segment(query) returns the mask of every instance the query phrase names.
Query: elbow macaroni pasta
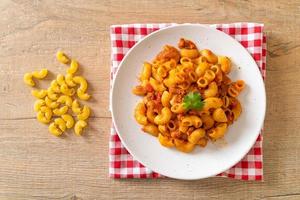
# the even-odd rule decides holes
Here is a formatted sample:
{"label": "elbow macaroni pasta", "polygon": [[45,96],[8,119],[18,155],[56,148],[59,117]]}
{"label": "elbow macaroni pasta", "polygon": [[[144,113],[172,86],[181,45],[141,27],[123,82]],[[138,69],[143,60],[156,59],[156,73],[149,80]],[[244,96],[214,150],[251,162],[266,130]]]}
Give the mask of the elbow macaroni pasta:
{"label": "elbow macaroni pasta", "polygon": [[68,86],[71,87],[75,87],[76,86],[76,82],[75,84],[73,80],[73,75],[71,74],[67,74],[65,77],[65,81]]}
{"label": "elbow macaroni pasta", "polygon": [[78,63],[76,60],[72,60],[70,66],[67,70],[67,74],[71,74],[72,75],[76,73],[78,69],[79,64]]}
{"label": "elbow macaroni pasta", "polygon": [[48,73],[48,70],[44,68],[45,69],[39,70],[41,71],[36,71],[32,72],[32,76],[35,78],[40,79],[42,79],[46,77]]}
{"label": "elbow macaroni pasta", "polygon": [[62,51],[58,51],[56,55],[57,60],[61,63],[63,64],[67,64],[70,60],[69,59]]}
{"label": "elbow macaroni pasta", "polygon": [[33,78],[32,74],[30,73],[26,73],[23,78],[25,84],[26,84],[33,87],[34,85],[35,87],[35,83],[32,78]]}
{"label": "elbow macaroni pasta", "polygon": [[82,120],[80,120],[76,122],[74,128],[75,133],[78,137],[79,136],[82,134],[83,129],[87,126],[87,122]]}
{"label": "elbow macaroni pasta", "polygon": [[68,106],[63,106],[59,108],[55,108],[53,111],[53,112],[56,116],[60,116],[68,112]]}
{"label": "elbow macaroni pasta", "polygon": [[135,109],[134,116],[137,122],[142,125],[147,125],[146,109],[145,104],[141,102],[141,103],[138,104]]}
{"label": "elbow macaroni pasta", "polygon": [[66,125],[66,127],[69,129],[73,127],[74,125],[74,120],[72,116],[68,114],[64,114],[60,117],[65,121]]}
{"label": "elbow macaroni pasta", "polygon": [[89,118],[90,114],[90,112],[91,112],[89,107],[85,105],[84,105],[81,111],[82,112],[78,114],[77,117],[79,120],[85,120]]}
{"label": "elbow macaroni pasta", "polygon": [[73,113],[78,114],[81,112],[81,109],[78,101],[76,100],[75,99],[72,103],[72,106],[71,106]]}
{"label": "elbow macaroni pasta", "polygon": [[59,103],[55,101],[52,101],[47,95],[45,98],[45,102],[48,107],[52,109],[57,108],[59,105]]}
{"label": "elbow macaroni pasta", "polygon": [[[48,131],[55,136],[61,136],[66,130],[74,127],[74,131],[77,136],[82,135],[83,130],[87,125],[87,121],[91,113],[91,109],[86,105],[81,106],[75,97],[73,97],[76,92],[79,99],[84,100],[88,100],[91,96],[87,93],[88,85],[86,79],[82,76],[72,76],[78,71],[79,65],[76,60],[70,60],[63,52],[59,51],[56,55],[58,61],[63,64],[70,64],[66,75],[58,74],[55,79],[51,81],[50,86],[46,89],[37,90],[37,89],[31,91],[32,95],[39,99],[34,102],[34,109],[37,113],[36,116],[38,121],[45,124],[49,124]],[[39,71],[33,71],[33,72],[24,74],[23,81],[28,85],[32,87],[36,85],[33,79],[44,79],[48,73],[47,69],[44,68]],[[158,129],[156,125],[147,124],[144,129],[151,134],[158,134]],[[72,111],[77,117],[77,122],[73,117],[68,111]],[[144,80],[148,81],[151,74],[149,75],[143,75],[149,77]],[[150,73],[152,69],[150,64]],[[146,121],[148,123],[147,118]]]}
{"label": "elbow macaroni pasta", "polygon": [[71,97],[66,95],[63,95],[59,97],[57,101],[59,103],[64,104],[69,107],[73,106],[72,105],[72,101],[73,102]]}
{"label": "elbow macaroni pasta", "polygon": [[87,101],[85,100],[88,100],[90,97],[90,95],[86,93],[79,89],[77,89],[77,97],[78,95],[79,99]]}
{"label": "elbow macaroni pasta", "polygon": [[[165,147],[174,147],[178,150],[187,153],[191,152],[196,146],[205,147],[209,140],[214,141],[224,136],[228,127],[239,117],[242,111],[242,107],[237,97],[245,87],[245,83],[242,79],[234,82],[227,76],[232,69],[231,60],[225,56],[215,55],[211,50],[207,49],[199,51],[193,42],[182,38],[179,42],[179,51],[174,47],[166,45],[151,63],[145,62],[139,78],[140,84],[133,88],[132,92],[137,95],[144,96],[143,101],[137,104],[134,112],[134,116],[137,122],[142,125],[142,130],[157,138],[160,144]],[[191,92],[196,92],[200,94],[202,98],[203,107],[199,110],[184,107],[184,100],[186,95]],[[78,80],[74,81],[84,90],[84,82]],[[72,109],[75,109],[75,105],[72,105]],[[78,113],[80,109],[77,105]]]}
{"label": "elbow macaroni pasta", "polygon": [[46,102],[44,100],[40,99],[38,100],[34,103],[34,110],[37,111],[35,112],[40,111],[41,106],[45,106],[46,104]]}
{"label": "elbow macaroni pasta", "polygon": [[37,98],[39,99],[43,99],[47,94],[47,90],[32,90],[32,95]]}
{"label": "elbow macaroni pasta", "polygon": [[83,92],[85,92],[87,90],[88,84],[87,86],[87,81],[81,76],[75,76],[74,78],[73,76],[73,81],[78,84],[80,85],[78,89],[79,89]]}

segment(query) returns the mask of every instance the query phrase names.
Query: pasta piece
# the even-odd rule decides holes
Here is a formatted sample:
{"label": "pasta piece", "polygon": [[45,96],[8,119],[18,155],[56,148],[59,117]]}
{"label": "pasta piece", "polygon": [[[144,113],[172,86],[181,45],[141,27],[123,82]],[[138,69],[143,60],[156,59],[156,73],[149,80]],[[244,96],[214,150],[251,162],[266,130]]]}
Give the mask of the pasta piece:
{"label": "pasta piece", "polygon": [[137,104],[137,105],[135,109],[135,114],[134,116],[137,122],[142,125],[146,125],[148,123],[147,121],[147,117],[145,116],[146,112],[146,108],[144,103],[141,103]]}
{"label": "pasta piece", "polygon": [[36,112],[40,111],[41,106],[45,106],[46,104],[44,100],[40,99],[36,101],[35,101],[34,105],[34,109]]}
{"label": "pasta piece", "polygon": [[48,107],[52,109],[57,108],[59,105],[59,103],[50,99],[47,95],[45,98],[45,102]]}
{"label": "pasta piece", "polygon": [[68,87],[75,87],[76,85],[76,84],[73,80],[73,75],[71,74],[66,74],[65,79],[65,81]]}
{"label": "pasta piece", "polygon": [[173,59],[170,60],[166,62],[164,62],[162,66],[164,66],[167,71],[171,71],[170,70],[175,68],[176,66],[176,61]]}
{"label": "pasta piece", "polygon": [[80,120],[76,122],[74,127],[74,131],[77,136],[81,136],[84,128],[87,126],[87,122],[82,120]]}
{"label": "pasta piece", "polygon": [[197,82],[198,87],[203,88],[205,88],[208,84],[208,80],[206,78],[202,77],[200,77]]}
{"label": "pasta piece", "polygon": [[169,131],[175,131],[177,128],[177,126],[174,120],[170,120],[167,124],[167,127]]}
{"label": "pasta piece", "polygon": [[192,116],[187,116],[183,117],[182,121],[181,121],[183,126],[195,126],[193,127],[197,128],[201,127],[202,123],[202,122],[201,118],[195,115],[190,115]]}
{"label": "pasta piece", "polygon": [[[69,96],[73,96],[75,93],[75,89],[73,88],[69,88],[66,83],[65,83],[61,85],[60,88],[61,93],[63,93],[65,95]],[[77,91],[80,90],[81,91],[79,88]]]}
{"label": "pasta piece", "polygon": [[206,70],[208,70],[210,66],[209,63],[205,62],[200,62],[202,63],[199,63],[195,70],[195,72],[199,78],[200,77],[203,76],[205,74]]}
{"label": "pasta piece", "polygon": [[183,141],[184,140],[174,139],[175,147],[180,151],[185,152],[183,153],[188,153],[194,150],[195,145],[191,143]]}
{"label": "pasta piece", "polygon": [[233,110],[231,110],[228,108],[227,107],[224,111],[228,120],[227,123],[228,124],[232,124],[234,120],[234,115],[232,111]]}
{"label": "pasta piece", "polygon": [[222,72],[219,66],[217,65],[213,65],[210,67],[210,71],[211,69],[215,74],[216,75],[222,73]]}
{"label": "pasta piece", "polygon": [[205,136],[205,130],[200,128],[195,130],[188,136],[188,141],[193,144],[197,144],[199,141],[199,140]]}
{"label": "pasta piece", "polygon": [[148,103],[147,101],[147,108],[146,115],[148,120],[152,123],[154,123],[154,119],[157,115],[157,114],[154,110],[154,103],[153,101],[149,101]]}
{"label": "pasta piece", "polygon": [[211,82],[208,87],[209,88],[204,91],[204,96],[205,98],[214,97],[218,94],[218,87],[216,83],[217,82]]}
{"label": "pasta piece", "polygon": [[73,106],[72,105],[72,101],[73,102],[72,98],[66,95],[63,95],[59,97],[57,101],[59,103],[67,105],[69,107]]}
{"label": "pasta piece", "polygon": [[161,111],[161,113],[157,115],[154,119],[155,124],[159,125],[163,125],[168,123],[170,121],[172,114],[170,108],[166,107],[164,107]]}
{"label": "pasta piece", "polygon": [[58,84],[60,86],[67,83],[65,83],[65,78],[62,74],[58,74],[56,80],[56,81]]}
{"label": "pasta piece", "polygon": [[36,71],[32,72],[32,77],[39,79],[42,79],[46,77],[48,73],[48,70],[44,68],[45,69],[39,70],[41,71]]}
{"label": "pasta piece", "polygon": [[82,113],[81,112],[82,109],[80,107],[79,102],[75,99],[72,103],[71,109],[72,107],[72,112],[74,112],[76,114]]}
{"label": "pasta piece", "polygon": [[40,111],[38,111],[37,116],[37,120],[42,123],[48,124],[51,120],[52,116],[52,110],[46,106],[42,106],[40,109]]}
{"label": "pasta piece", "polygon": [[171,107],[171,110],[172,112],[178,114],[186,112],[185,111],[185,110],[182,103],[175,103],[177,104],[173,104]]}
{"label": "pasta piece", "polygon": [[199,53],[197,49],[188,49],[184,48],[180,50],[181,57],[187,57],[193,59],[199,57]]}
{"label": "pasta piece", "polygon": [[197,80],[197,74],[193,71],[189,72],[188,71],[188,75],[190,82],[196,82]]}
{"label": "pasta piece", "polygon": [[77,72],[79,65],[77,61],[72,59],[71,62],[70,66],[67,70],[67,73],[71,75],[75,74]]}
{"label": "pasta piece", "polygon": [[201,63],[207,62],[207,59],[203,56],[199,56],[199,57],[192,60],[193,63],[197,65]]}
{"label": "pasta piece", "polygon": [[203,128],[206,130],[207,130],[213,127],[215,122],[213,118],[209,115],[204,115],[200,117],[202,118],[201,119],[203,124]]}
{"label": "pasta piece", "polygon": [[62,64],[66,64],[70,61],[68,57],[61,51],[58,51],[56,55],[58,61],[62,63]]}
{"label": "pasta piece", "polygon": [[208,82],[210,82],[214,80],[215,78],[215,73],[211,70],[206,70],[203,77],[206,79],[207,79]]}
{"label": "pasta piece", "polygon": [[227,117],[223,109],[222,108],[218,108],[214,110],[213,115],[213,119],[217,122],[227,122],[227,120],[228,122]]}
{"label": "pasta piece", "polygon": [[163,78],[159,76],[159,74],[157,72],[157,68],[152,68],[152,77],[159,82],[162,82],[163,80]]}
{"label": "pasta piece", "polygon": [[148,125],[144,125],[142,129],[143,131],[152,135],[153,136],[157,137],[159,133],[158,127],[156,125],[152,124],[146,124]]}
{"label": "pasta piece", "polygon": [[244,89],[245,85],[245,82],[242,80],[238,80],[232,84],[234,85],[234,86],[237,91],[240,92]]}
{"label": "pasta piece", "polygon": [[136,95],[142,96],[146,95],[147,91],[146,90],[143,86],[139,85],[140,86],[136,86],[132,89],[132,93]]}
{"label": "pasta piece", "polygon": [[232,109],[231,111],[232,111],[234,118],[235,122],[237,120],[240,115],[242,111],[242,108],[240,102],[237,100],[236,99],[235,105]]}
{"label": "pasta piece", "polygon": [[206,99],[204,99],[204,105],[203,110],[208,110],[212,108],[214,109],[219,108],[223,105],[223,103],[221,99],[219,98],[214,97],[210,97]]}
{"label": "pasta piece", "polygon": [[218,61],[218,57],[211,51],[207,49],[203,49],[205,50],[200,51],[201,55],[205,57],[209,63],[216,64]]}
{"label": "pasta piece", "polygon": [[227,108],[228,107],[230,102],[229,101],[229,97],[227,96],[223,96],[222,98],[223,106],[221,107]]}
{"label": "pasta piece", "polygon": [[146,62],[145,62],[143,66],[143,68],[142,72],[140,76],[140,80],[142,81],[145,80],[149,80],[149,79],[151,76],[151,71],[152,67],[150,63]]}
{"label": "pasta piece", "polygon": [[158,139],[161,145],[167,147],[173,147],[174,145],[173,140],[169,137],[163,135],[159,133],[158,135]]}
{"label": "pasta piece", "polygon": [[91,96],[88,94],[79,89],[77,89],[77,95],[81,100],[85,100],[86,102],[86,100],[90,99]]}
{"label": "pasta piece", "polygon": [[73,81],[78,84],[79,84],[79,88],[77,89],[79,89],[84,93],[85,93],[88,87],[88,85],[86,79],[81,76],[75,76],[74,78],[73,76]]}
{"label": "pasta piece", "polygon": [[72,116],[68,114],[64,114],[60,117],[65,121],[66,125],[66,127],[69,129],[73,127],[74,125],[74,120]]}
{"label": "pasta piece", "polygon": [[67,113],[68,109],[68,106],[63,106],[59,108],[55,108],[53,111],[53,112],[56,116],[60,116]]}
{"label": "pasta piece", "polygon": [[221,123],[217,125],[216,128],[212,129],[208,132],[209,136],[214,140],[221,138],[224,136],[227,129],[227,124],[225,123]]}
{"label": "pasta piece", "polygon": [[158,129],[161,134],[165,135],[169,135],[170,134],[168,129],[166,125],[158,125]]}
{"label": "pasta piece", "polygon": [[151,77],[149,82],[155,91],[162,92],[166,90],[165,86],[161,83],[160,83],[156,80]]}
{"label": "pasta piece", "polygon": [[53,91],[51,87],[47,89],[47,96],[52,100],[57,100],[58,98],[58,94],[57,94]]}
{"label": "pasta piece", "polygon": [[33,87],[34,85],[35,87],[35,83],[32,78],[33,77],[31,73],[26,73],[23,78],[24,83],[28,85]]}
{"label": "pasta piece", "polygon": [[239,95],[239,91],[233,86],[235,85],[230,85],[227,92],[229,96],[233,97],[237,97]]}
{"label": "pasta piece", "polygon": [[193,70],[193,64],[192,60],[188,57],[182,57],[180,60],[181,65],[185,68],[187,69],[183,70],[185,72],[188,70]]}
{"label": "pasta piece", "polygon": [[66,129],[66,122],[61,118],[57,118],[54,120],[54,124],[57,125],[57,126],[63,133]]}
{"label": "pasta piece", "polygon": [[87,120],[89,117],[91,112],[89,107],[85,105],[84,105],[81,111],[82,112],[78,114],[77,117],[79,120]]}
{"label": "pasta piece", "polygon": [[228,74],[231,70],[231,62],[229,58],[225,56],[218,56],[218,64],[222,65],[221,66],[221,70],[226,74]]}
{"label": "pasta piece", "polygon": [[160,66],[159,68],[158,66],[157,72],[158,76],[162,78],[160,79],[162,79],[168,75],[168,71],[167,70],[164,66]]}
{"label": "pasta piece", "polygon": [[50,85],[50,90],[56,93],[60,93],[60,86],[57,81],[58,80],[53,80]]}
{"label": "pasta piece", "polygon": [[49,132],[54,135],[57,136],[63,135],[62,134],[63,132],[59,129],[57,125],[53,122],[53,124],[52,122],[49,126]]}
{"label": "pasta piece", "polygon": [[170,101],[172,97],[170,93],[168,91],[164,91],[162,94],[161,99],[162,105],[165,107],[170,107]]}
{"label": "pasta piece", "polygon": [[32,90],[32,92],[31,92],[33,96],[39,99],[43,99],[47,94],[47,90]]}

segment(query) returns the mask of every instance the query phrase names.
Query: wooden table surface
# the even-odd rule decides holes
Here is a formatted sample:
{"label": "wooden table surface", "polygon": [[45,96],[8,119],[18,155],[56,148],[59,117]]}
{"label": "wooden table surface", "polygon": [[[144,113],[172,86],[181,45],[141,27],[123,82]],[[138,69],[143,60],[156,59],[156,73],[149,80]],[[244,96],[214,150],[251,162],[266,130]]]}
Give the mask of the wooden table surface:
{"label": "wooden table surface", "polygon": [[[275,0],[265,1],[254,1],[248,0],[237,2],[232,0],[212,1],[207,0],[197,1],[155,1],[151,0],[111,1],[83,0],[79,1],[63,0],[52,1],[40,0],[1,0],[0,5],[0,157],[0,199],[199,199],[268,199],[272,200],[283,199],[300,199],[300,73],[300,1],[279,1]],[[195,181],[183,181],[170,179],[140,180],[113,180],[108,177],[108,144],[111,116],[108,110],[109,90],[110,51],[109,26],[113,24],[158,22],[225,23],[240,21],[250,21],[264,23],[268,39],[267,68],[266,88],[268,101],[264,137],[264,182],[249,182],[220,178],[211,178]],[[94,99],[88,104],[94,109],[87,134],[83,137],[77,137],[71,134],[62,139],[54,137],[48,133],[47,127],[37,122],[32,106],[35,99],[30,94],[31,89],[23,84],[23,73],[44,67],[55,73],[64,72],[65,67],[56,63],[55,54],[58,49],[62,49],[69,55],[80,61],[83,67],[82,74],[88,79]],[[49,80],[40,86],[47,86]],[[55,76],[51,75],[48,80]]]}

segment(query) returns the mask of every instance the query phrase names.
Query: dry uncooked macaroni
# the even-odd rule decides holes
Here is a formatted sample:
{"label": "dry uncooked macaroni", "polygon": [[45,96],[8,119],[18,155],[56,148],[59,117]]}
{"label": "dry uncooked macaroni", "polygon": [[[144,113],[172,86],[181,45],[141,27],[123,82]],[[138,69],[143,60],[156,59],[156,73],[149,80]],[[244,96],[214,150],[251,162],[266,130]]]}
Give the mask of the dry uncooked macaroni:
{"label": "dry uncooked macaroni", "polygon": [[[243,80],[232,81],[228,76],[231,70],[231,60],[227,57],[214,54],[211,50],[207,49],[199,50],[193,42],[185,39],[180,39],[178,44],[179,50],[167,44],[151,63],[145,61],[139,78],[140,84],[133,88],[133,93],[137,95],[143,96],[143,100],[138,103],[134,111],[134,116],[137,122],[142,126],[142,130],[158,138],[158,140],[164,147],[174,147],[183,152],[191,152],[196,146],[205,147],[209,140],[214,141],[224,136],[228,127],[239,117],[242,111],[241,105],[237,97],[244,88],[245,84]],[[84,89],[84,82],[78,78],[75,82],[80,84],[80,88]],[[72,105],[72,109],[75,109],[75,105]]]}
{"label": "dry uncooked macaroni", "polygon": [[[49,124],[49,132],[56,136],[62,135],[66,130],[74,127],[74,131],[77,136],[82,135],[83,130],[87,125],[87,121],[90,116],[91,112],[90,108],[86,105],[80,106],[78,101],[75,97],[76,92],[78,98],[82,100],[87,100],[91,97],[87,92],[88,84],[85,78],[81,76],[74,76],[78,69],[79,65],[77,61],[69,59],[63,52],[59,51],[56,56],[58,61],[61,63],[66,64],[70,63],[70,67],[66,70],[67,74],[65,76],[62,74],[58,74],[55,80],[53,80],[48,88],[39,90],[32,90],[32,95],[38,99],[34,104],[34,109],[37,113],[37,120],[42,123]],[[48,69],[44,69],[25,74],[23,79],[26,84],[32,87],[36,85],[34,79],[44,79],[48,73]],[[77,122],[72,115],[76,115]]]}

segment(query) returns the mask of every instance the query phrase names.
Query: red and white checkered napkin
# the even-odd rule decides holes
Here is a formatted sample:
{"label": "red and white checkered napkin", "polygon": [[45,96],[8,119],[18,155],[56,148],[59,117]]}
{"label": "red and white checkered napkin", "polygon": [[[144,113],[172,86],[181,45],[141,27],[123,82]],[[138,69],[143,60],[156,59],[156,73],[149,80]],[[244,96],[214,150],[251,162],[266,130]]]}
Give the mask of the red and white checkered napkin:
{"label": "red and white checkered napkin", "polygon": [[[237,40],[250,52],[257,64],[264,79],[265,78],[266,70],[266,38],[263,32],[263,24],[249,23],[233,23],[231,24],[222,24],[208,25],[210,26],[224,32]],[[162,175],[152,171],[135,160],[129,153],[122,144],[114,128],[114,124],[112,124],[109,146],[109,175],[113,178],[151,178],[162,177]],[[112,50],[111,57],[112,61],[111,76],[112,81],[119,65],[119,64],[130,48],[139,40],[152,32],[168,26],[177,25],[175,24],[130,24],[128,25],[115,25],[111,26],[111,46]],[[221,173],[217,176],[227,177],[245,180],[263,180],[263,170],[262,166],[263,162],[262,149],[262,134],[260,133],[254,145],[245,157],[238,163],[230,169]]]}

